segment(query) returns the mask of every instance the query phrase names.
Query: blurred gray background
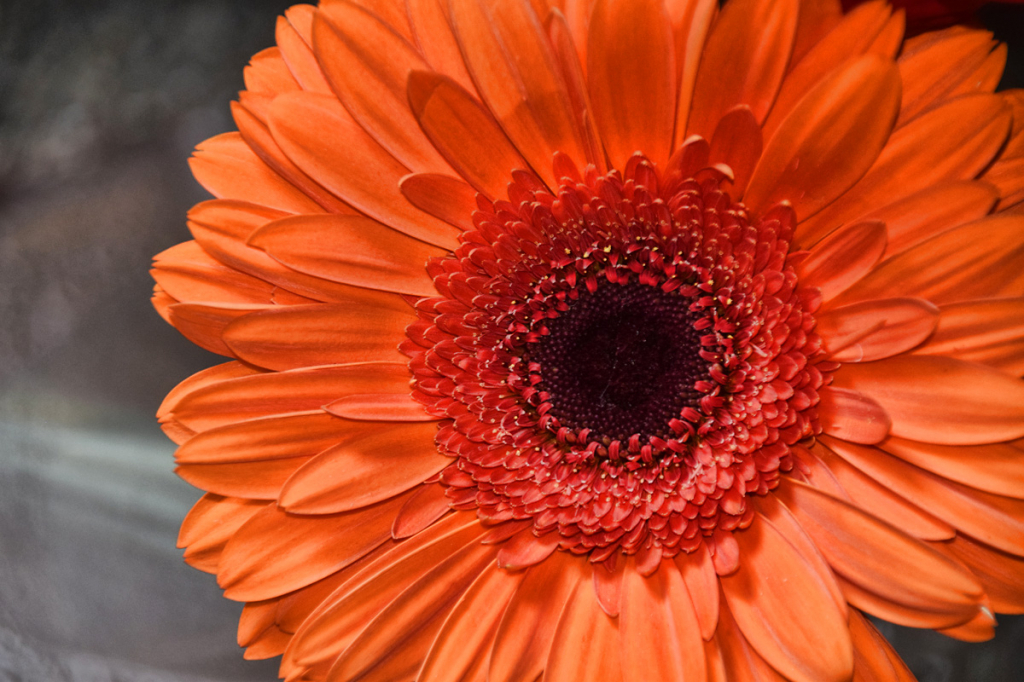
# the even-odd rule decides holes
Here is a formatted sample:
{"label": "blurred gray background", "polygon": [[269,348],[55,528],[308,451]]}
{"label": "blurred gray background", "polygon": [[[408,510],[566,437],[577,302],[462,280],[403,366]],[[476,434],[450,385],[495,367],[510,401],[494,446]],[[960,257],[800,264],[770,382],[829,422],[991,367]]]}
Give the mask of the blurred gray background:
{"label": "blurred gray background", "polygon": [[[196,143],[233,127],[227,104],[243,86],[242,69],[252,54],[273,44],[274,17],[292,3],[263,0],[170,1],[0,0],[0,682],[148,682],[276,680],[276,662],[244,662],[234,640],[239,605],[222,599],[213,577],[186,567],[174,545],[180,520],[200,494],[171,474],[173,445],[161,435],[152,416],[165,392],[191,374],[220,360],[188,343],[158,317],[148,302],[152,285],[147,272],[152,255],[189,237],[183,220],[190,205],[209,197],[191,178],[185,161]],[[969,646],[932,633],[882,626],[923,682],[972,680],[1014,682],[1024,679],[1024,619],[1003,617],[994,642]],[[1020,85],[1024,8],[992,7],[984,21],[1010,43],[1012,63],[1007,83]]]}

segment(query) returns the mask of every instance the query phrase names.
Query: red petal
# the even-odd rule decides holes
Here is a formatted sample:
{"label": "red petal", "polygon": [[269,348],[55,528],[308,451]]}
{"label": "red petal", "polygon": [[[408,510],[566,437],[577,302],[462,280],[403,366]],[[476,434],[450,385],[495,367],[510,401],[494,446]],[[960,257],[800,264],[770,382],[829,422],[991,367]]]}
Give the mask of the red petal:
{"label": "red petal", "polygon": [[768,142],[751,179],[744,201],[756,213],[762,213],[778,202],[788,200],[802,219],[815,214],[849,190],[872,167],[886,143],[899,108],[899,76],[893,64],[875,55],[866,55],[832,73],[801,100]]}
{"label": "red petal", "polygon": [[735,533],[741,552],[740,568],[735,574],[721,579],[724,595],[740,629],[751,645],[770,665],[794,682],[817,682],[847,680],[853,671],[852,650],[845,620],[827,587],[811,564],[765,518],[757,518],[748,529]]}
{"label": "red petal", "polygon": [[372,297],[346,305],[294,306],[251,314],[237,320],[224,331],[225,342],[238,356],[255,365],[279,370],[330,364],[346,364],[356,362],[401,362],[404,358],[396,348],[404,336],[404,329],[416,319],[413,311],[397,296],[380,294],[375,302]]}
{"label": "red petal", "polygon": [[758,0],[735,0],[723,8],[711,31],[700,57],[687,131],[709,139],[720,118],[736,105],[748,104],[759,123],[764,120],[776,97],[792,51],[798,16],[798,2],[794,0],[776,0],[769,2]]}
{"label": "red petal", "polygon": [[592,8],[589,22],[587,75],[594,118],[612,166],[623,170],[634,151],[641,150],[656,166],[663,167],[671,151],[676,103],[674,49],[674,39],[663,2],[659,0],[596,0]]}
{"label": "red petal", "polygon": [[998,371],[979,365],[941,356],[904,355],[875,362],[845,365],[835,374],[833,383],[835,387],[857,390],[878,402],[892,418],[891,433],[896,436],[926,442],[954,445],[984,444],[1024,437],[1024,382]]}
{"label": "red petal", "polygon": [[827,312],[817,316],[818,323],[816,329],[821,336],[829,358],[841,362],[867,362],[881,359],[902,353],[915,348],[931,336],[939,322],[939,310],[927,301],[916,298],[895,298],[869,301],[831,308]]}
{"label": "red petal", "polygon": [[428,260],[446,254],[443,250],[412,238],[368,218],[357,216],[323,216],[295,216],[270,223],[257,230],[248,240],[249,245],[262,249],[279,262],[295,270],[314,276],[352,285],[419,296],[438,295],[424,266]]}
{"label": "red petal", "polygon": [[289,512],[305,514],[326,514],[349,511],[374,504],[416,487],[448,465],[452,460],[438,453],[434,440],[436,425],[432,423],[393,424],[352,439],[323,452],[298,469],[285,484],[278,498],[279,506]]}

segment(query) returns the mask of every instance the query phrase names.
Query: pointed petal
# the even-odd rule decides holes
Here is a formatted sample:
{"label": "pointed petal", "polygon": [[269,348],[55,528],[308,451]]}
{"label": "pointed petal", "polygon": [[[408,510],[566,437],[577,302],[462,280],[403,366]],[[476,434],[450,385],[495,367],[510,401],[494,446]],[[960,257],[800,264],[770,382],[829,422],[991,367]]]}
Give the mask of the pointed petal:
{"label": "pointed petal", "polygon": [[178,408],[181,401],[193,392],[198,391],[210,386],[234,379],[259,374],[259,372],[239,362],[233,361],[211,367],[195,374],[179,384],[167,394],[157,411],[156,416],[162,419]]}
{"label": "pointed petal", "polygon": [[535,565],[544,561],[556,551],[562,535],[557,532],[551,532],[539,537],[535,535],[532,527],[522,530],[502,545],[497,557],[497,562],[500,567],[507,570],[515,571]]}
{"label": "pointed petal", "polygon": [[[789,508],[837,574],[876,598],[896,603],[910,610],[940,615],[948,627],[972,618],[983,596],[982,588],[969,573],[924,543],[845,502],[796,481],[790,481],[780,491],[780,500]],[[857,600],[850,598],[851,605],[862,607]]]}
{"label": "pointed petal", "polygon": [[833,308],[817,316],[817,330],[821,337],[829,358],[841,362],[867,362],[881,359],[906,352],[918,346],[930,337],[939,323],[939,309],[922,298],[893,298],[861,302]]}
{"label": "pointed petal", "polygon": [[456,229],[416,209],[401,196],[398,183],[409,171],[364,131],[335,98],[305,93],[292,93],[279,96],[271,106],[270,130],[280,147],[296,165],[320,184],[362,212],[410,236],[449,249],[456,247]]}
{"label": "pointed petal", "polygon": [[249,64],[243,71],[246,90],[256,93],[264,93],[275,95],[279,93],[298,90],[300,87],[292,75],[283,59],[279,48],[273,47],[262,50],[252,57]]}
{"label": "pointed petal", "polygon": [[446,495],[446,488],[438,483],[432,483],[421,487],[414,492],[395,518],[392,528],[392,537],[397,540],[409,538],[423,531],[441,518],[451,510]]}
{"label": "pointed petal", "polygon": [[828,589],[814,569],[769,521],[762,517],[756,519],[748,529],[734,533],[741,550],[740,569],[732,575],[720,579],[727,603],[740,629],[751,645],[772,667],[795,682],[819,682],[848,679],[852,671],[852,649],[845,620]]}
{"label": "pointed petal", "polygon": [[597,0],[592,9],[589,22],[587,75],[593,114],[612,167],[623,169],[634,152],[640,149],[656,166],[663,167],[671,151],[676,101],[675,83],[674,38],[662,0]]}
{"label": "pointed petal", "polygon": [[884,262],[868,275],[838,297],[837,301],[844,303],[871,298],[883,298],[897,293],[902,296],[919,296],[940,305],[980,298],[1019,296],[1024,294],[1024,271],[1019,266],[1024,258],[1024,217],[1006,214],[993,216],[948,230]]}
{"label": "pointed petal", "polygon": [[207,573],[216,573],[223,548],[238,529],[255,514],[267,506],[268,502],[227,497],[207,492],[191,509],[182,522],[177,541],[177,547],[185,548],[184,559],[191,566]]}
{"label": "pointed petal", "polygon": [[410,422],[436,422],[437,418],[427,413],[422,405],[406,393],[369,393],[348,395],[323,406],[325,411],[336,416],[355,421],[372,421],[393,423]]}
{"label": "pointed petal", "polygon": [[839,227],[812,247],[807,258],[798,264],[795,268],[802,284],[806,286],[820,288],[824,301],[829,301],[868,274],[884,253],[886,246],[886,229],[883,223],[876,221],[866,221]]}
{"label": "pointed petal", "polygon": [[594,566],[593,585],[596,598],[603,612],[613,618],[618,617],[620,609],[622,578],[625,566],[625,559],[616,557],[615,568],[609,569],[606,561]]}
{"label": "pointed petal", "polygon": [[763,146],[760,126],[748,107],[740,106],[729,111],[721,118],[716,127],[710,143],[710,164],[723,163],[729,166],[733,174],[731,194],[737,199],[742,198],[754,168],[759,160]]}
{"label": "pointed petal", "polygon": [[490,657],[488,678],[508,682],[532,682],[540,675],[547,660],[557,624],[569,598],[583,577],[584,558],[559,551],[540,563],[529,568],[515,595],[509,603],[501,620]]}
{"label": "pointed petal", "polygon": [[759,122],[763,122],[776,97],[791,54],[797,24],[799,3],[795,0],[736,0],[722,9],[712,29],[702,52],[696,78],[691,110],[686,131],[710,139],[716,125],[725,112],[740,104],[747,104]]}
{"label": "pointed petal", "polygon": [[553,152],[561,151],[578,160],[587,158],[583,133],[577,128],[567,92],[549,43],[538,18],[529,4],[506,0],[500,0],[483,5],[477,0],[451,0],[449,4],[452,24],[468,69],[482,98],[514,145],[537,173],[551,187],[557,187],[557,179],[550,173]]}
{"label": "pointed petal", "polygon": [[666,0],[666,6],[672,22],[675,41],[676,66],[679,73],[675,129],[673,149],[679,147],[685,139],[699,66],[708,35],[719,10],[719,3],[715,0]]}
{"label": "pointed petal", "polygon": [[235,354],[223,339],[224,332],[230,323],[251,313],[270,309],[273,306],[256,304],[233,304],[175,303],[168,307],[168,321],[181,333],[192,342],[208,351],[227,357],[235,357]]}
{"label": "pointed petal", "polygon": [[269,506],[254,516],[236,532],[225,549],[219,569],[218,582],[229,599],[248,601],[272,598],[306,586],[343,568],[388,540],[393,517],[405,502],[405,497],[398,497],[358,511],[326,516],[295,516]]}
{"label": "pointed petal", "polygon": [[476,189],[495,199],[504,198],[512,170],[529,169],[528,165],[487,110],[455,81],[436,73],[415,70],[408,78],[407,94],[410,107],[424,133],[460,176]]}
{"label": "pointed petal", "polygon": [[267,304],[271,303],[274,286],[266,281],[240,272],[222,264],[211,257],[194,241],[187,241],[156,255],[151,273],[154,279],[165,292],[180,302],[233,303],[248,303]]}
{"label": "pointed petal", "polygon": [[279,17],[276,26],[275,38],[283,58],[296,81],[301,85],[303,90],[320,94],[330,94],[331,90],[310,47],[308,34],[304,37],[286,17]]}
{"label": "pointed petal", "polygon": [[885,145],[898,112],[900,84],[895,65],[875,55],[866,55],[835,71],[801,99],[768,142],[748,186],[744,202],[756,213],[762,213],[780,201],[789,200],[802,220],[830,204],[860,180],[876,160]]}
{"label": "pointed petal", "polygon": [[623,679],[619,643],[618,621],[603,612],[588,581],[584,578],[577,586],[564,611],[554,634],[554,642],[570,644],[552,646],[544,670],[544,679],[548,682],[578,682],[582,680],[599,680],[603,682],[619,682]]}
{"label": "pointed petal", "polygon": [[1024,612],[1024,557],[1003,552],[983,544],[963,535],[958,535],[953,541],[935,545],[938,549],[951,555],[968,566],[985,589],[995,611],[1003,613],[1019,614]]}
{"label": "pointed petal", "polygon": [[935,334],[915,352],[923,354],[940,354],[967,361],[985,364],[1016,376],[1024,375],[1024,299],[1003,299],[987,301],[972,301],[942,306]]}
{"label": "pointed petal", "polygon": [[799,10],[799,18],[791,62],[790,69],[798,66],[803,59],[843,18],[843,8],[839,0],[801,0]]}
{"label": "pointed petal", "polygon": [[249,237],[248,243],[267,252],[275,260],[295,270],[314,276],[356,286],[419,296],[436,296],[437,292],[425,268],[427,260],[446,254],[444,250],[419,241],[368,218],[357,216],[307,216],[290,217],[264,225]]}
{"label": "pointed petal", "polygon": [[1021,500],[989,494],[934,475],[875,448],[865,448],[824,437],[824,441],[828,448],[879,482],[963,533],[1005,551],[1024,555],[1024,504]]}
{"label": "pointed petal", "polygon": [[297,470],[285,484],[278,498],[279,506],[289,512],[305,514],[326,514],[349,511],[374,504],[416,487],[448,465],[452,460],[438,453],[434,440],[437,425],[429,423],[391,424],[387,428],[369,432],[323,452]]}
{"label": "pointed petal", "polygon": [[996,95],[973,95],[955,99],[923,114],[894,132],[875,163],[859,182],[834,203],[801,224],[795,240],[801,244],[813,242],[839,225],[861,219],[867,214],[943,181],[966,180],[973,178],[989,164],[1006,140],[1011,119],[1009,107]]}
{"label": "pointed petal", "polygon": [[340,396],[362,394],[371,392],[407,394],[410,375],[406,365],[394,363],[364,363],[279,372],[254,374],[250,371],[238,376],[226,375],[223,379],[195,388],[184,395],[173,405],[173,417],[196,431],[204,431],[214,427],[256,418],[295,412],[316,410]]}
{"label": "pointed petal", "polygon": [[951,445],[965,445],[998,442],[1024,436],[1024,382],[988,367],[941,356],[905,355],[869,363],[846,364],[835,374],[833,386],[859,391],[878,402],[892,418],[891,434],[902,438]]}
{"label": "pointed petal", "polygon": [[998,443],[975,446],[951,446],[930,444],[890,437],[880,447],[886,451],[914,465],[942,477],[986,492],[1020,499],[1024,498],[1024,453],[1009,443]]}
{"label": "pointed petal", "polygon": [[851,442],[866,444],[878,443],[888,435],[891,425],[890,417],[880,405],[869,397],[857,391],[835,387],[825,387],[819,390],[820,402],[818,408],[822,428],[826,433]]}
{"label": "pointed petal", "polygon": [[380,295],[377,301],[369,297],[364,301],[354,301],[349,305],[294,306],[251,314],[235,321],[224,332],[224,341],[239,357],[255,365],[280,370],[321,365],[360,362],[401,362],[404,358],[396,348],[404,338],[405,328],[416,319],[412,310],[400,298],[390,295]]}
{"label": "pointed petal", "polygon": [[447,16],[447,5],[437,0],[408,0],[406,4],[413,33],[416,39],[415,43],[426,61],[436,71],[451,78],[468,91],[472,92],[476,89],[467,70]]}
{"label": "pointed petal", "polygon": [[206,491],[222,495],[250,499],[275,499],[284,484],[295,471],[309,460],[311,456],[300,456],[262,460],[235,462],[216,462],[182,463],[175,468],[175,474],[192,485]]}
{"label": "pointed petal", "polygon": [[696,551],[688,554],[678,554],[675,558],[675,563],[679,568],[693,603],[703,640],[710,640],[714,633],[718,623],[719,597],[718,579],[706,545],[702,543]]}
{"label": "pointed petal", "polygon": [[400,181],[401,192],[415,207],[464,231],[473,230],[472,214],[477,208],[475,190],[463,181],[449,176],[433,174],[411,174]]}
{"label": "pointed petal", "polygon": [[849,623],[851,637],[854,647],[854,673],[853,682],[916,682],[915,678],[896,653],[871,623],[856,611],[851,611]]}
{"label": "pointed petal", "polygon": [[452,610],[432,646],[417,677],[421,682],[460,682],[472,678],[467,675],[481,660],[485,660],[491,648],[506,606],[513,597],[525,574],[521,572],[514,573],[506,571],[494,564],[485,568]]}

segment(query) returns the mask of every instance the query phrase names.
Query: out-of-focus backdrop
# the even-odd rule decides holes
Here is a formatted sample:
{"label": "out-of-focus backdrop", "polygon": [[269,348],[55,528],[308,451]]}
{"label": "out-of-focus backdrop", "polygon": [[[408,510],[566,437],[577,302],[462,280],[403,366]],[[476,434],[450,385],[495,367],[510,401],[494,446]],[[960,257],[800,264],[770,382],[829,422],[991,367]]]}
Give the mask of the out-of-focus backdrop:
{"label": "out-of-focus backdrop", "polygon": [[[0,682],[154,682],[276,680],[276,662],[244,662],[234,640],[240,606],[222,599],[213,577],[186,567],[174,546],[179,522],[200,493],[173,476],[172,448],[152,418],[161,399],[177,382],[220,359],[192,346],[159,318],[149,304],[149,261],[155,253],[188,238],[184,218],[189,206],[209,197],[191,178],[186,160],[196,143],[233,127],[227,104],[243,86],[242,70],[251,55],[273,43],[275,17],[291,3],[273,0],[0,0]],[[882,625],[922,682],[1015,682],[1024,679],[1024,619],[1003,617],[995,641],[971,646],[930,633]],[[1011,48],[1007,86],[1023,84],[1024,8],[989,7],[983,19]]]}

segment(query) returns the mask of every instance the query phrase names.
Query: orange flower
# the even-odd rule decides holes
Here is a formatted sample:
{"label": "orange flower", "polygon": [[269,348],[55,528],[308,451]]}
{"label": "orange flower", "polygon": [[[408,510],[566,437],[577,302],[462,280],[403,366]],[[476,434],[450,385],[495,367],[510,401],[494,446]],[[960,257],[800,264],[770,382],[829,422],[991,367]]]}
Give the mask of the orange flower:
{"label": "orange flower", "polygon": [[234,114],[239,130],[203,142],[193,160],[194,175],[218,199],[195,206],[189,217],[194,239],[156,257],[154,305],[187,338],[233,360],[195,375],[169,394],[158,416],[178,448],[178,473],[207,492],[184,521],[180,538],[187,562],[216,575],[228,598],[246,602],[238,634],[249,658],[283,655],[281,673],[287,680],[578,681],[787,679],[799,682],[912,679],[910,673],[861,613],[974,641],[992,637],[995,612],[1024,613],[1024,203],[1024,94],[993,94],[1006,53],[986,32],[958,27],[903,41],[903,15],[882,2],[867,2],[843,16],[836,0],[706,0],[407,0],[324,0],[319,8],[295,6],[277,24],[277,46],[255,56]]}

